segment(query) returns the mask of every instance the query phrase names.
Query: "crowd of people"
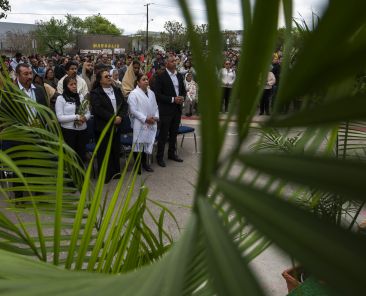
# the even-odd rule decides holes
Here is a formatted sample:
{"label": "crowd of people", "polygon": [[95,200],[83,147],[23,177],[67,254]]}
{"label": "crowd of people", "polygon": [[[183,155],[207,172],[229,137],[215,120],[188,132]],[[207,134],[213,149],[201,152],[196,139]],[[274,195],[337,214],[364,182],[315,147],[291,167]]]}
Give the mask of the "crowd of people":
{"label": "crowd of people", "polygon": [[[167,53],[156,51],[153,55],[135,54],[128,54],[111,56],[104,53],[96,56],[91,55],[57,56],[48,57],[37,55],[26,57],[18,52],[13,59],[2,58],[7,72],[16,85],[31,99],[50,107],[55,113],[60,124],[65,142],[76,151],[82,161],[86,159],[86,145],[89,140],[88,128],[92,127],[96,140],[98,140],[109,121],[113,120],[112,126],[102,142],[97,155],[99,169],[101,167],[107,150],[109,137],[113,129],[111,152],[108,156],[106,183],[120,172],[119,162],[121,126],[128,122],[133,130],[133,143],[135,158],[142,151],[140,173],[141,168],[148,172],[153,171],[147,160],[153,151],[153,146],[157,137],[157,164],[162,167],[166,166],[164,159],[165,146],[168,141],[168,158],[177,162],[184,162],[177,154],[176,139],[182,115],[189,116],[199,114],[199,87],[196,81],[196,74],[191,55],[187,50],[176,53]],[[236,72],[240,57],[239,52],[232,50],[224,51],[225,62],[218,72],[223,89],[222,112],[228,112],[231,91],[236,79]],[[274,98],[280,75],[280,56],[276,55],[273,60],[260,104],[260,115],[270,115],[270,98]]]}

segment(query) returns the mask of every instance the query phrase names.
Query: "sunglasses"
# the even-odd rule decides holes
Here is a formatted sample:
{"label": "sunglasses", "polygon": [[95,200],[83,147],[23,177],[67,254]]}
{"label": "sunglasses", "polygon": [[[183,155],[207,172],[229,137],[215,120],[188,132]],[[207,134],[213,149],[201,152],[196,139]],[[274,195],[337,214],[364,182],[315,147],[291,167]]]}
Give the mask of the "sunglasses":
{"label": "sunglasses", "polygon": [[104,78],[111,78],[113,76],[109,75],[105,75]]}

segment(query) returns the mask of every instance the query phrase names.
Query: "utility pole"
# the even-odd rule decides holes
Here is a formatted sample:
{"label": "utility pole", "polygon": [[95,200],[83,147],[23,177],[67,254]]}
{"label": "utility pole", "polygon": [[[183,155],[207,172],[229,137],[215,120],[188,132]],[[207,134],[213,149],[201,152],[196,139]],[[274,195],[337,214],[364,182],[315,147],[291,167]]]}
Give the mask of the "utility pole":
{"label": "utility pole", "polygon": [[146,51],[148,51],[148,39],[149,23],[149,6],[155,3],[148,3],[145,5],[143,6],[146,6],[147,11],[146,14],[146,22],[147,20],[146,29]]}

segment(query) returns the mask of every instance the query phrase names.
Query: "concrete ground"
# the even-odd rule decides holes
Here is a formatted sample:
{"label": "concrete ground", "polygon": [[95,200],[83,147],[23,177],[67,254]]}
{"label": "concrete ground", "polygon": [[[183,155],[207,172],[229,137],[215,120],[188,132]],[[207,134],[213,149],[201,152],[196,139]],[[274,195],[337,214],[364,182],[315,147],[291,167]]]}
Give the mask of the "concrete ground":
{"label": "concrete ground", "polygon": [[[196,128],[196,132],[198,143],[198,153],[195,152],[194,139],[192,134],[185,135],[182,149],[179,145],[179,156],[184,159],[184,163],[177,163],[166,159],[167,167],[163,169],[157,165],[155,159],[152,166],[155,171],[153,174],[144,172],[141,178],[149,189],[149,197],[152,199],[166,202],[168,207],[172,210],[180,225],[183,227],[188,219],[190,214],[189,206],[191,205],[195,181],[199,167],[200,153],[200,138],[198,125],[200,121],[193,119],[185,119],[182,123]],[[281,275],[283,271],[291,266],[290,258],[274,246],[271,246],[251,263],[252,270],[256,273],[268,295],[274,296],[287,295],[287,290],[285,282]],[[224,150],[228,150],[232,147],[235,135],[233,128],[228,131],[228,138],[225,143]],[[264,117],[255,119],[254,121],[261,121]],[[177,231],[173,226],[171,232]],[[180,145],[180,136],[177,141]],[[250,142],[255,138],[254,136]]]}
{"label": "concrete ground", "polygon": [[[152,166],[155,171],[154,173],[143,172],[139,180],[149,188],[149,198],[164,203],[174,214],[181,228],[184,229],[184,226],[189,218],[197,172],[199,168],[200,152],[200,136],[198,128],[199,121],[195,119],[184,119],[182,123],[196,128],[198,144],[198,150],[196,154],[194,143],[193,134],[186,135],[182,148],[179,144],[179,156],[184,159],[184,163],[179,163],[165,159],[168,167],[164,168],[159,167],[154,159]],[[251,266],[253,270],[257,275],[267,295],[274,296],[280,296],[288,294],[285,282],[281,275],[283,271],[291,266],[290,257],[273,245],[270,247],[251,262]],[[235,137],[235,131],[232,126],[228,132],[226,141],[224,147],[224,151],[228,151],[233,145]],[[168,227],[175,238],[179,239],[179,231],[170,220]],[[255,131],[250,137],[247,146],[256,139]],[[115,187],[117,180],[112,180],[109,185],[111,189]],[[262,121],[266,117],[254,117],[254,122]],[[366,213],[364,210],[361,216],[366,217]],[[177,141],[180,145],[180,136]]]}

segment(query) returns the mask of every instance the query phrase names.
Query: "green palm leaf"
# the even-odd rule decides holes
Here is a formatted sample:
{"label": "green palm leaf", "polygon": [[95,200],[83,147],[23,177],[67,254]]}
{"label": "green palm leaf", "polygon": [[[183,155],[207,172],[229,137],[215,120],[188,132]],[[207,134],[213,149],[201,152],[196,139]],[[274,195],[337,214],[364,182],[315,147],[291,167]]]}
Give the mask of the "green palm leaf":
{"label": "green palm leaf", "polygon": [[[316,28],[311,31],[305,23],[306,36],[302,49],[294,49],[292,39],[292,1],[243,1],[242,6],[245,39],[229,116],[221,127],[219,121],[221,94],[216,69],[222,60],[221,35],[217,0],[205,2],[209,24],[210,53],[196,66],[200,88],[202,155],[191,217],[179,241],[172,247],[169,232],[164,229],[165,208],[161,207],[160,214],[152,219],[152,225],[146,222],[144,213],[149,216],[153,211],[146,209],[147,189],[142,187],[134,197],[137,164],[131,174],[127,174],[127,165],[108,203],[103,193],[106,161],[95,184],[90,181],[91,165],[84,173],[75,155],[60,139],[60,131],[50,110],[24,100],[8,82],[0,93],[2,102],[6,102],[6,108],[0,108],[1,140],[22,140],[22,144],[0,153],[0,170],[16,172],[10,180],[24,185],[17,188],[1,180],[1,194],[8,198],[11,192],[21,189],[29,193],[23,200],[32,201],[31,206],[23,210],[13,206],[11,200],[6,198],[8,208],[0,213],[0,290],[8,295],[92,295],[240,295],[244,293],[258,295],[262,293],[248,266],[249,262],[270,244],[269,239],[304,265],[315,277],[342,294],[361,295],[364,290],[363,275],[366,239],[342,227],[344,207],[357,205],[351,228],[365,201],[364,170],[363,123],[350,121],[364,118],[362,94],[353,92],[350,82],[364,66],[366,7],[362,1],[330,1]],[[264,133],[257,147],[263,150],[281,146],[281,154],[250,152],[243,153],[249,137],[250,123],[260,97],[274,46],[281,2],[287,27],[284,69],[276,107],[300,97],[305,102],[301,110],[287,117],[274,117],[266,126],[287,128],[271,135]],[[180,1],[194,55],[201,58],[203,51],[199,39],[193,29],[193,19],[186,0]],[[317,214],[323,200],[337,207],[335,224],[319,218]],[[237,118],[238,135],[230,152],[223,148],[230,119]],[[18,254],[31,255],[45,261],[51,256],[57,267]],[[31,212],[35,219],[29,223],[22,220],[21,215]],[[44,213],[56,212],[51,221],[42,221]],[[52,202],[44,208],[36,203],[42,199]],[[37,110],[42,119],[29,114],[29,108]],[[296,131],[297,140],[288,142],[298,126],[305,128]],[[17,215],[17,224],[9,217],[9,210]],[[31,196],[35,190],[47,194],[41,197]],[[80,200],[70,193],[76,189],[80,191]],[[71,179],[76,186],[65,186]],[[296,60],[290,57],[296,52]]]}

